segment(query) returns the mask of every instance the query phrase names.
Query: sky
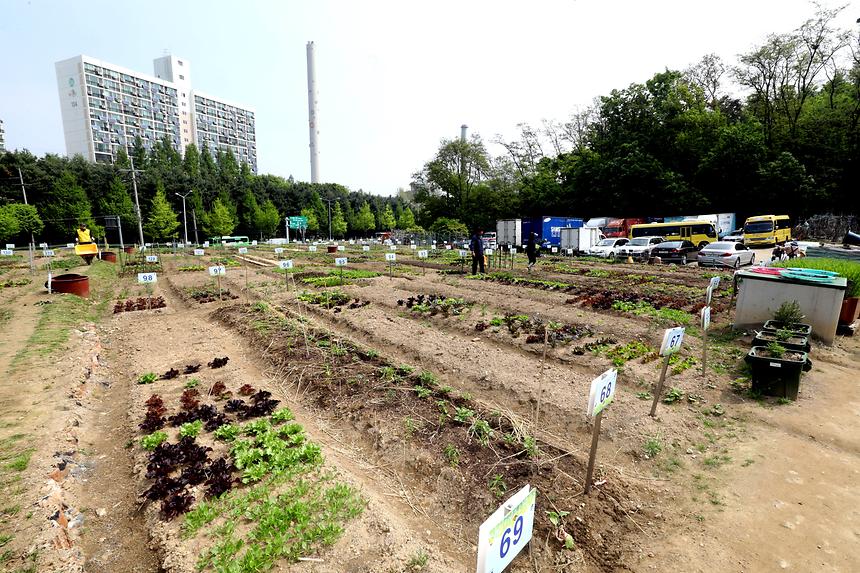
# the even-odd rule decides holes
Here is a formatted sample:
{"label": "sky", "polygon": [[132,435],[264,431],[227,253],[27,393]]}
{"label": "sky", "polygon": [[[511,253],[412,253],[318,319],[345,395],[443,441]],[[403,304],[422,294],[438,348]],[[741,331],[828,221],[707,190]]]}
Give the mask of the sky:
{"label": "sky", "polygon": [[[489,143],[495,136],[514,137],[518,122],[537,124],[543,119],[565,120],[573,111],[590,105],[594,98],[645,80],[665,69],[684,69],[710,52],[730,63],[765,40],[767,34],[789,32],[814,14],[814,5],[806,0],[566,0],[353,1],[298,0],[149,0],[142,2],[79,0],[4,0],[0,25],[0,117],[5,123],[7,149],[25,148],[36,154],[65,153],[54,62],[83,54],[152,75],[152,60],[169,52],[189,60],[192,67],[192,88],[255,108],[259,172],[310,180],[306,59],[306,41],[315,41],[319,108],[321,180],[381,195],[394,194],[433,156],[443,138],[457,138],[463,123]],[[839,26],[857,32],[860,0],[852,0],[839,18]],[[490,152],[501,155],[502,148],[488,144]]]}

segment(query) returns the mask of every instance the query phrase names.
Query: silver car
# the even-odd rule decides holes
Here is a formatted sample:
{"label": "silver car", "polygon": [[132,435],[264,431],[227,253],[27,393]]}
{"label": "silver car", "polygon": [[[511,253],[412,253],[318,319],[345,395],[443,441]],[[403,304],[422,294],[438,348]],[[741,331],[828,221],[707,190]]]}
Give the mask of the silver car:
{"label": "silver car", "polygon": [[711,266],[715,267],[719,266],[737,268],[746,264],[752,265],[755,261],[755,253],[747,248],[744,244],[735,242],[722,241],[709,244],[698,252],[698,266],[703,267]]}
{"label": "silver car", "polygon": [[651,255],[651,251],[655,245],[663,242],[663,237],[655,236],[635,237],[622,247],[616,247],[617,256],[621,258],[630,257],[637,260],[649,261]]}

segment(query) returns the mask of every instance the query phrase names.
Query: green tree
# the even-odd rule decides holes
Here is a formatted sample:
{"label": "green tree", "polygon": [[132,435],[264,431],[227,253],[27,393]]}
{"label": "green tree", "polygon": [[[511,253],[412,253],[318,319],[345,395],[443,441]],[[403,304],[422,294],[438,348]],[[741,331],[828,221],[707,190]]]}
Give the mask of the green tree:
{"label": "green tree", "polygon": [[230,236],[236,226],[236,219],[233,210],[220,197],[214,200],[211,210],[206,215],[204,223],[207,233],[213,236]]}
{"label": "green tree", "polygon": [[397,221],[397,228],[402,229],[410,229],[416,226],[415,218],[413,213],[411,209],[407,205],[401,212],[400,216]]}
{"label": "green tree", "polygon": [[64,171],[53,183],[49,195],[44,196],[40,209],[43,218],[57,235],[72,237],[77,226],[81,223],[85,223],[95,231],[90,202],[84,189],[78,183],[75,177],[68,171]]}
{"label": "green tree", "polygon": [[175,237],[176,232],[180,225],[177,219],[177,214],[173,210],[167,200],[163,187],[159,186],[152,200],[149,215],[144,226],[145,233],[151,238],[157,241],[163,241]]}
{"label": "green tree", "polygon": [[307,219],[307,227],[306,232],[311,234],[319,232],[320,227],[319,222],[315,210],[311,207],[306,207],[301,210],[300,215]]}
{"label": "green tree", "polygon": [[441,217],[436,219],[430,227],[430,231],[439,235],[444,239],[465,237],[469,235],[469,231],[465,224],[458,220],[444,217]]}
{"label": "green tree", "polygon": [[274,237],[281,222],[281,217],[275,205],[271,199],[267,199],[263,205],[258,211],[256,228],[262,233],[263,237],[269,238]]}
{"label": "green tree", "polygon": [[383,230],[390,231],[394,229],[396,225],[395,215],[390,204],[386,204],[384,209],[380,212],[379,217],[379,227]]}
{"label": "green tree", "polygon": [[0,207],[0,241],[6,241],[18,235],[20,231],[20,226],[16,217],[9,205]]}
{"label": "green tree", "polygon": [[103,196],[99,198],[96,204],[97,213],[103,215],[117,215],[121,217],[121,221],[125,224],[130,224],[136,221],[134,205],[125,184],[119,176],[115,175],[111,181],[107,191]]}
{"label": "green tree", "polygon": [[361,206],[355,218],[355,225],[354,232],[364,235],[375,229],[375,220],[368,201],[364,201]]}
{"label": "green tree", "polygon": [[28,234],[38,235],[44,228],[44,224],[38,213],[38,211],[35,206],[21,203],[13,203],[6,206],[16,220],[21,234]]}
{"label": "green tree", "polygon": [[336,202],[333,209],[332,214],[331,229],[333,237],[338,238],[343,238],[347,231],[347,224],[340,202]]}

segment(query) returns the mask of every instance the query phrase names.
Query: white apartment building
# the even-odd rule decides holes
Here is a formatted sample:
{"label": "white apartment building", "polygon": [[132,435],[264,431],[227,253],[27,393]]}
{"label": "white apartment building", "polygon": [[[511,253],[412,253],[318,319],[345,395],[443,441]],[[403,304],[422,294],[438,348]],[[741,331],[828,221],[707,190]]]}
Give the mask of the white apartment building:
{"label": "white apartment building", "polygon": [[202,152],[204,142],[213,156],[220,150],[231,151],[238,161],[247,163],[253,172],[257,170],[254,110],[192,89],[189,61],[170,55],[154,59],[154,75],[143,74],[87,56],[82,55],[55,63],[66,148],[68,156],[79,154],[92,161],[113,162],[121,148],[130,154],[136,137],[140,137],[147,150],[166,136],[181,154],[189,143],[195,143]]}
{"label": "white apartment building", "polygon": [[5,134],[3,126],[3,122],[4,121],[0,120],[0,151],[5,151]]}

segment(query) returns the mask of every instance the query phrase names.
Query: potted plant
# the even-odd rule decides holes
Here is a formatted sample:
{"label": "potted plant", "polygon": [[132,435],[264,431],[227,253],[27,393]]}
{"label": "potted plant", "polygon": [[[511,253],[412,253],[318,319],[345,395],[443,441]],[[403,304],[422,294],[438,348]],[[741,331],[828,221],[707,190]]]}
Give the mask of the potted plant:
{"label": "potted plant", "polygon": [[797,335],[809,337],[812,333],[812,329],[811,325],[800,322],[806,317],[802,314],[798,301],[787,301],[782,303],[773,316],[774,319],[766,321],[763,328],[767,331],[776,332],[780,330],[787,330]]}
{"label": "potted plant", "polygon": [[809,338],[798,334],[791,330],[783,328],[775,331],[767,330],[757,331],[751,346],[767,346],[772,343],[777,343],[788,350],[793,350],[805,352],[809,352],[810,348]]}
{"label": "potted plant", "polygon": [[812,363],[806,352],[787,349],[777,342],[772,342],[765,346],[754,346],[744,360],[750,365],[752,373],[752,389],[762,394],[796,400],[802,372],[811,369]]}

